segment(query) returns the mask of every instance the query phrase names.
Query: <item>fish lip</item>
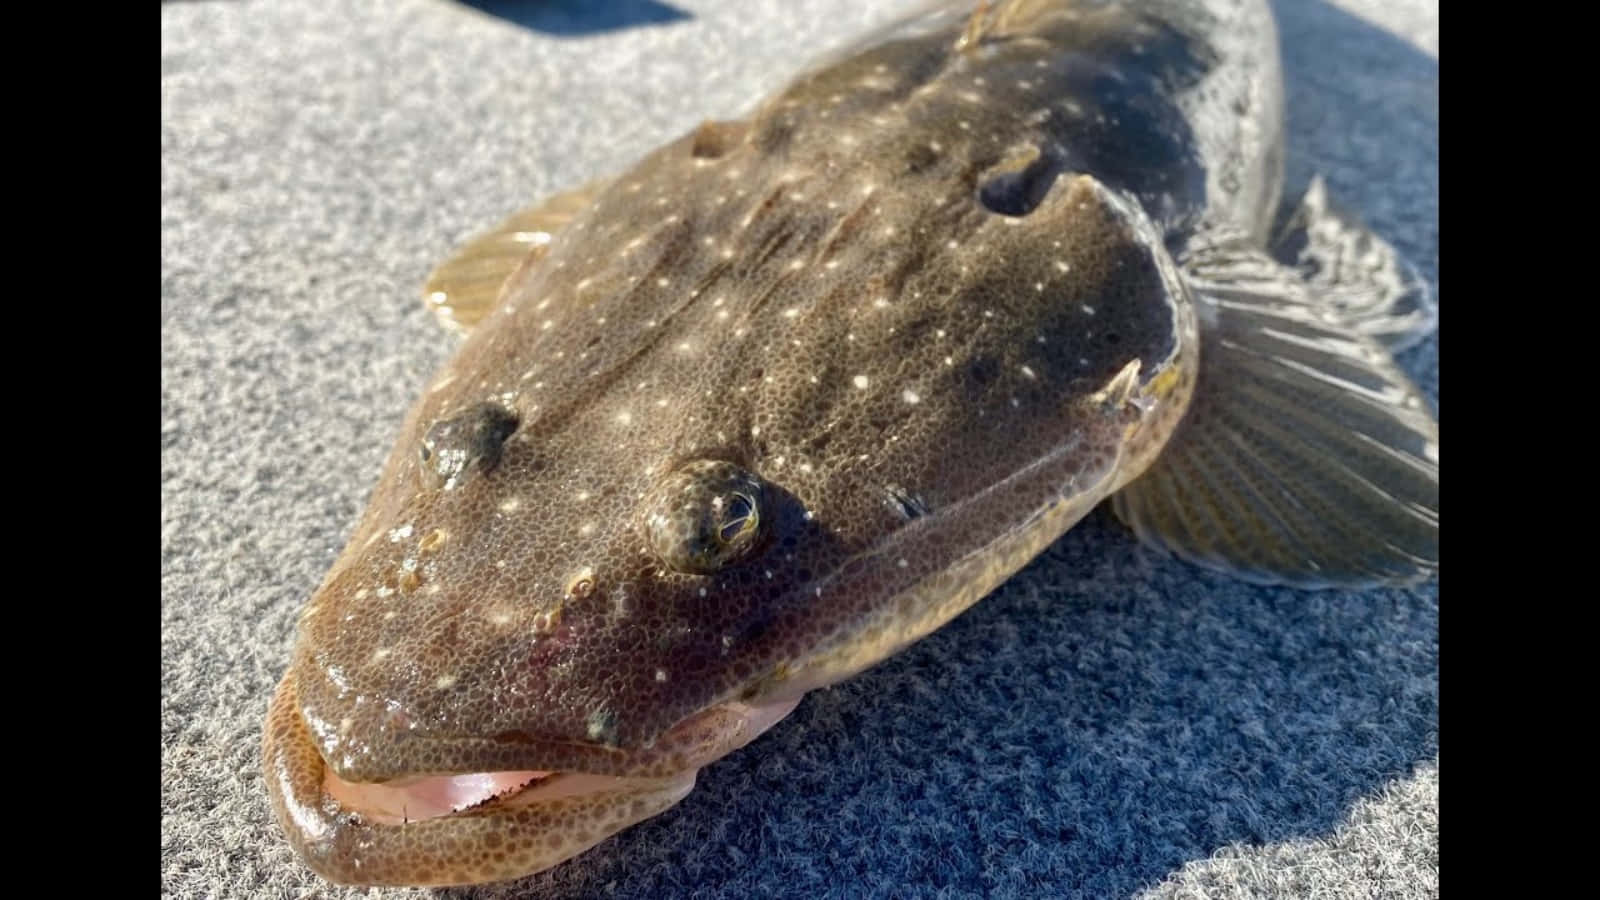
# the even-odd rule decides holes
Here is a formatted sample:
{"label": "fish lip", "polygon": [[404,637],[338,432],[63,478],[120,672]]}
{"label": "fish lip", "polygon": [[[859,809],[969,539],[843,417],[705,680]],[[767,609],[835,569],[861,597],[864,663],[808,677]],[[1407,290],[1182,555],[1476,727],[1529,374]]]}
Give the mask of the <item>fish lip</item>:
{"label": "fish lip", "polygon": [[[619,831],[671,808],[693,789],[699,769],[749,741],[792,711],[799,698],[779,703],[763,726],[712,747],[713,755],[689,758],[683,768],[663,774],[608,775],[563,771],[463,808],[415,821],[401,821],[349,807],[330,794],[326,783],[334,771],[323,757],[298,706],[293,670],[281,681],[270,706],[262,746],[263,766],[273,813],[297,853],[317,874],[336,883],[401,886],[447,886],[507,880],[534,874],[585,851]],[[562,791],[576,780],[584,790]],[[716,712],[717,706],[684,721]]]}

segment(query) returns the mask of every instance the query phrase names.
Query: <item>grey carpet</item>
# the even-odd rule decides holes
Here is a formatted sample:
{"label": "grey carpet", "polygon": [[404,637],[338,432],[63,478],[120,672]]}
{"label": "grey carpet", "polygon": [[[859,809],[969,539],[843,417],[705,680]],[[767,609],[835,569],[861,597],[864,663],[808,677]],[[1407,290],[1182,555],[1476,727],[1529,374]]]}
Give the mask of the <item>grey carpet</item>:
{"label": "grey carpet", "polygon": [[[162,888],[170,897],[345,896],[298,864],[271,822],[258,769],[259,718],[289,655],[296,614],[352,527],[406,407],[450,350],[415,294],[426,271],[461,238],[534,198],[620,166],[707,116],[735,114],[817,50],[889,16],[898,4],[816,0],[500,4],[501,17],[442,0],[213,2],[162,4]],[[462,896],[917,896],[1436,897],[1438,590],[1308,593],[1250,587],[1147,552],[1100,510],[994,595],[943,630],[853,682],[809,696],[794,716],[753,745],[709,768],[683,804],[543,876]],[[1336,193],[1437,281],[1437,4],[1284,0],[1279,7],[1289,83],[1292,183],[1321,170]],[[1402,360],[1437,402],[1437,341],[1428,341]]]}

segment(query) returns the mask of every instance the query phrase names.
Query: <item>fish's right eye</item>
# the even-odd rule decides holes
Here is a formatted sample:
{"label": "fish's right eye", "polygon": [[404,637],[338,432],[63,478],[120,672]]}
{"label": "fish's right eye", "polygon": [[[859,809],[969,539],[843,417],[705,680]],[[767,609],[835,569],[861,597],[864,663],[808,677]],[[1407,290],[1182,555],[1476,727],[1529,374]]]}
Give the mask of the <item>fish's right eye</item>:
{"label": "fish's right eye", "polygon": [[675,571],[690,574],[712,574],[753,555],[764,542],[771,518],[764,483],[759,477],[731,463],[713,460],[699,460],[685,465],[667,476],[646,498],[643,526],[648,544],[659,560]]}

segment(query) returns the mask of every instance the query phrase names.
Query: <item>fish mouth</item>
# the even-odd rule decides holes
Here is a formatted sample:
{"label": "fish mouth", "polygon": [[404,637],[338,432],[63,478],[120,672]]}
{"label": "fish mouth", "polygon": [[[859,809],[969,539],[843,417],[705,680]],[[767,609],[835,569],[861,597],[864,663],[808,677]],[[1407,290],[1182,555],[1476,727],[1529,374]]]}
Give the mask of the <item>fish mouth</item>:
{"label": "fish mouth", "polygon": [[507,880],[533,874],[581,853],[623,829],[671,808],[693,789],[699,769],[743,745],[783,719],[798,704],[799,696],[762,704],[725,703],[686,719],[678,728],[705,730],[709,721],[718,733],[676,771],[661,774],[659,765],[643,767],[650,774],[620,775],[534,769],[492,772],[423,774],[370,784],[341,779],[321,756],[298,706],[292,671],[280,684],[272,702],[263,739],[263,762],[273,809],[292,846],[312,869],[328,880],[346,884],[437,887]]}

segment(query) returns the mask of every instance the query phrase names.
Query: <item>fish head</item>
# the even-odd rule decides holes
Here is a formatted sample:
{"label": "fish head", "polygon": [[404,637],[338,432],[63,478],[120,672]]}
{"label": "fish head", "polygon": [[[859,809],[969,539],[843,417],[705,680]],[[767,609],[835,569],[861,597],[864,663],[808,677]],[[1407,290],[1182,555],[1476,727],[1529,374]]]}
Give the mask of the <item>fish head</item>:
{"label": "fish head", "polygon": [[942,82],[930,63],[869,54],[801,81],[741,123],[710,123],[655,153],[609,185],[506,290],[410,413],[360,526],[301,617],[298,649],[269,718],[266,755],[275,804],[304,856],[332,879],[373,883],[445,884],[513,877],[553,864],[684,797],[698,769],[777,723],[807,691],[850,677],[938,627],[996,586],[1152,459],[1181,416],[1196,373],[1195,314],[1158,231],[1129,193],[1073,167],[1060,133],[965,95],[984,88],[981,73]]}

